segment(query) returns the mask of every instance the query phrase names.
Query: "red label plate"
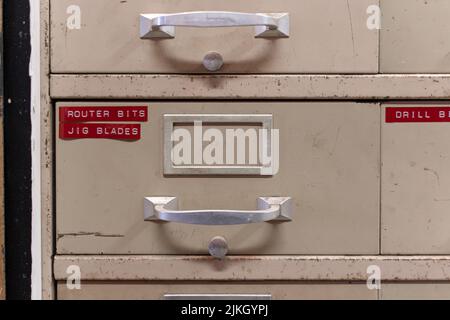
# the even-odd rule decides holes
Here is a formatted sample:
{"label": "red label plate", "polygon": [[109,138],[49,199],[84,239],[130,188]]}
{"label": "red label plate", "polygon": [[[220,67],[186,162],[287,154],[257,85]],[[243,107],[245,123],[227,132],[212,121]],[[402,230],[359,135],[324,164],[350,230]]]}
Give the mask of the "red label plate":
{"label": "red label plate", "polygon": [[105,122],[117,121],[130,122],[146,122],[148,119],[148,111],[147,106],[120,106],[116,107],[102,106],[86,106],[80,107],[76,106],[64,107],[65,106],[59,108],[59,114],[60,122],[94,122],[98,121]]}
{"label": "red label plate", "polygon": [[120,124],[98,123],[60,123],[59,128],[59,137],[62,139],[73,139],[96,138],[123,140],[139,140],[141,136],[141,124]]}
{"label": "red label plate", "polygon": [[437,106],[431,107],[386,107],[386,123],[393,123],[400,122],[398,123],[419,122],[450,122],[450,107],[444,106],[443,107]]}

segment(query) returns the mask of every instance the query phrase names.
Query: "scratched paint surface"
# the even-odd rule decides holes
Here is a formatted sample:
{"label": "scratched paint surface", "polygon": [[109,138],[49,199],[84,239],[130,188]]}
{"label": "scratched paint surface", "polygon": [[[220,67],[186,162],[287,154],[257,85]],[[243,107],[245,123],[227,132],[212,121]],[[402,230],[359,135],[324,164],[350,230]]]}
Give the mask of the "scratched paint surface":
{"label": "scratched paint surface", "polygon": [[450,28],[450,21],[448,17],[450,9],[450,0],[433,0],[429,1],[419,0],[381,0],[382,26],[380,32],[380,72],[385,73],[436,73],[445,74],[450,72],[450,43],[447,39]]}
{"label": "scratched paint surface", "polygon": [[[378,4],[378,0],[292,0],[272,1],[268,0],[250,1],[231,0],[225,1],[199,0],[195,1],[187,0],[170,1],[166,0],[153,0],[150,7],[147,0],[123,1],[97,0],[51,0],[52,23],[51,28],[51,61],[52,73],[209,73],[202,65],[203,58],[207,52],[216,51],[223,57],[224,63],[219,73],[378,73],[378,30],[368,29],[366,22],[369,16],[366,12],[369,6]],[[255,28],[247,27],[213,28],[176,28],[176,38],[162,41],[140,40],[138,32],[138,18],[141,13],[187,12],[200,10],[251,12],[288,12],[290,16],[290,37],[282,39],[255,39]],[[82,12],[80,28],[71,29],[67,27],[67,8],[71,5],[77,5]],[[120,14],[120,19],[111,18]],[[99,16],[110,17],[99,20]]]}
{"label": "scratched paint surface", "polygon": [[119,255],[65,256],[60,255],[55,258],[55,278],[60,281],[67,278],[66,268],[71,265],[77,265],[84,270],[84,278],[91,281],[112,280],[123,280],[136,281],[144,279],[157,281],[178,280],[247,280],[251,281],[264,280],[341,281],[366,281],[368,276],[368,266],[376,265],[381,268],[383,281],[450,281],[450,256],[297,256],[230,256],[223,260],[219,260],[206,256],[181,256],[141,255],[123,256]]}
{"label": "scratched paint surface", "polygon": [[[209,78],[173,76],[153,79],[149,76],[135,75],[116,76],[104,75],[97,76],[69,75],[54,75],[53,94],[58,97],[71,98],[77,97],[100,98],[146,98],[152,96],[183,98],[190,97],[253,98],[264,97],[291,98],[368,99],[374,99],[386,97],[395,98],[449,98],[449,77],[442,75],[418,75],[398,77],[378,77],[352,76],[342,79],[341,75],[334,79],[318,76],[309,79],[299,76],[290,77],[270,75],[264,78],[243,80],[243,77],[221,80],[217,78]],[[447,171],[440,165],[426,160],[408,162],[407,170],[399,175],[406,180],[406,176],[420,176],[425,182],[421,187],[430,191],[427,195],[422,194],[427,200],[434,199],[434,195],[444,192],[437,187],[447,183]],[[432,257],[422,265],[414,261],[401,267],[392,265],[388,270],[402,269],[401,276],[406,274],[410,279],[425,280],[433,278],[433,272],[449,270],[448,264],[441,264],[438,257]],[[382,174],[388,174],[386,192],[395,197],[402,194],[393,188],[408,188],[408,183],[398,183],[399,177],[390,175],[389,167],[393,163],[386,157],[388,164]],[[397,216],[383,232],[385,249],[389,251],[389,233],[395,223],[399,226],[402,222],[411,223],[415,218],[405,214],[407,210],[400,208],[403,212],[401,217]],[[446,154],[438,154],[436,145],[440,144],[431,140],[418,140],[417,145],[425,145],[424,154],[429,153],[446,158]],[[426,50],[430,47],[441,49],[437,46],[419,46],[412,43],[415,50],[408,50],[409,54],[416,55],[422,64],[436,63],[435,59],[422,59],[423,54],[417,54],[418,50]],[[437,221],[443,221],[442,216],[430,214],[428,223],[424,225],[427,232],[436,233],[439,227]],[[81,232],[78,237],[96,237],[120,240],[121,236],[113,233]],[[396,127],[386,130],[389,136],[385,141],[391,144],[390,151],[401,144],[395,144]],[[106,265],[118,269],[110,270],[113,276],[126,278],[129,274],[121,274],[114,262],[107,260]],[[390,292],[413,292],[407,283],[393,289],[389,288]],[[355,51],[353,24],[349,24],[347,36],[354,41],[348,47]],[[393,67],[403,66],[394,60],[406,55],[388,54]],[[438,66],[432,64],[431,69],[441,71],[443,66],[448,66],[445,60],[439,60]],[[413,141],[408,141],[408,137],[400,135],[402,142],[406,142],[412,149]],[[401,199],[406,202],[411,199],[411,192],[407,191]],[[437,39],[428,37],[414,37],[420,41],[424,39],[431,42]],[[424,240],[424,229],[420,229],[416,237]],[[94,296],[106,292],[104,287],[99,290],[93,290]],[[447,202],[447,196],[428,203]],[[449,275],[439,275],[436,279],[448,281]],[[412,133],[417,135],[422,131],[431,133],[423,127]],[[408,68],[420,66],[418,62],[408,64]],[[61,234],[58,238],[71,237],[75,234]],[[429,34],[429,28],[423,28],[421,24],[416,25]],[[434,50],[438,55],[449,50]],[[415,291],[425,291],[423,285],[416,285],[421,287]],[[424,247],[430,247],[430,243],[425,240]],[[439,28],[439,32],[445,33],[446,28]],[[405,239],[414,235],[402,234]],[[398,0],[402,11],[405,6]],[[387,30],[392,30],[396,32],[395,28],[383,28]],[[418,188],[413,182],[411,189]],[[425,69],[430,71],[430,65],[426,65]],[[411,135],[409,139],[414,140],[415,135]],[[439,10],[443,15],[447,10]],[[440,250],[449,251],[441,246]],[[398,48],[392,47],[398,54]],[[406,248],[397,248],[400,252]],[[386,60],[382,59],[382,63],[386,64]],[[399,159],[405,163],[407,159]],[[437,16],[433,14],[424,17]],[[415,152],[409,152],[410,157]],[[389,210],[382,212],[390,214]],[[63,275],[66,269],[61,269]],[[436,286],[430,286],[436,291]],[[389,220],[383,219],[388,224]]]}
{"label": "scratched paint surface", "polygon": [[[450,254],[450,240],[448,234],[448,227],[450,223],[450,168],[449,164],[450,156],[450,125],[446,123],[386,123],[382,124],[382,193],[381,216],[381,249],[383,254]],[[426,104],[404,104],[400,106],[409,107],[426,107]],[[391,103],[385,107],[392,107]]]}
{"label": "scratched paint surface", "polygon": [[[90,139],[69,141],[56,139],[56,171],[57,253],[63,254],[208,254],[207,245],[213,236],[221,235],[228,239],[231,254],[378,254],[379,232],[379,152],[380,104],[344,102],[163,102],[149,101],[149,122],[142,125],[142,139],[132,143],[111,140],[97,141]],[[268,178],[229,176],[225,179],[217,176],[206,177],[190,176],[165,178],[162,171],[160,150],[163,139],[163,114],[186,113],[220,113],[224,110],[232,114],[272,113],[275,127],[280,129],[280,172]],[[286,195],[293,198],[293,221],[282,224],[261,223],[231,226],[197,226],[173,223],[161,224],[143,220],[143,198],[157,195],[178,196],[181,210],[215,209],[254,210],[257,198],[268,194]]]}
{"label": "scratched paint surface", "polygon": [[450,99],[450,76],[445,74],[437,75],[288,75],[224,75],[219,77],[215,75],[151,75],[135,74],[119,75],[53,74],[50,79],[52,96],[57,99],[145,99],[149,97],[156,97],[178,99],[322,99],[336,100],[403,99]]}

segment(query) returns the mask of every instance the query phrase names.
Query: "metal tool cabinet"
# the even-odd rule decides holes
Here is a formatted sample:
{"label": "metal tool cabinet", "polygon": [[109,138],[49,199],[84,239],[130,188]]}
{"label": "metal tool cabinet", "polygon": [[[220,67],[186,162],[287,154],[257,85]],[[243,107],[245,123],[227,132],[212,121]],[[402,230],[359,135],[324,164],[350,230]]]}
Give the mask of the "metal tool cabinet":
{"label": "metal tool cabinet", "polygon": [[[331,299],[450,298],[450,256],[450,188],[448,101],[450,97],[450,54],[448,1],[328,0],[237,1],[97,0],[41,0],[42,29],[42,91],[43,173],[42,177],[43,259],[44,297],[67,299],[100,298],[160,299],[175,294],[202,294],[212,297],[223,294],[265,295],[274,299]],[[279,170],[266,172],[261,166],[176,167],[170,160],[170,138],[177,125],[192,133],[197,120],[211,126],[279,129]],[[66,284],[71,266],[81,269],[82,289],[72,290]],[[374,267],[381,271],[381,289],[366,285]],[[213,238],[213,245],[228,246],[228,254],[207,254]],[[378,13],[381,17],[381,29],[368,23]]]}

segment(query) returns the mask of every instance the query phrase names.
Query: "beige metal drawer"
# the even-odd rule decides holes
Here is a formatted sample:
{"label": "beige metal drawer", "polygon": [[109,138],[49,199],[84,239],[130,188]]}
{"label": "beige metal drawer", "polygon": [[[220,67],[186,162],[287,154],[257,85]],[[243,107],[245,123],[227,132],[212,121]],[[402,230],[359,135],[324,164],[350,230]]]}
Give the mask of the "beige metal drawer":
{"label": "beige metal drawer", "polygon": [[[368,28],[368,7],[378,4],[378,0],[283,0],[279,1],[261,0],[256,1],[168,0],[132,0],[128,1],[110,0],[51,0],[51,72],[56,73],[201,73],[208,72],[201,63],[208,52],[216,52],[221,55],[224,63],[218,73],[378,73],[378,29]],[[289,13],[289,38],[255,38],[254,27],[237,27],[192,28],[188,26],[210,24],[261,24],[257,16],[250,15],[243,21],[229,14],[218,16],[214,13],[204,16],[190,16],[179,22],[176,18],[163,20],[167,23],[177,25],[174,39],[140,39],[140,14],[172,14],[199,11],[222,11],[244,13]],[[177,27],[181,24],[189,27]]]}
{"label": "beige metal drawer", "polygon": [[419,0],[381,0],[382,26],[380,33],[380,72],[385,73],[450,73],[450,43],[448,35],[450,34],[450,19],[449,21],[450,4],[449,0],[431,0],[427,1]]}
{"label": "beige metal drawer", "polygon": [[[215,235],[228,239],[229,254],[377,254],[379,241],[379,192],[380,104],[344,102],[217,102],[69,103],[57,103],[56,148],[56,207],[57,253],[65,254],[208,254],[208,243]],[[177,125],[175,119],[189,132],[186,117],[191,117],[191,122],[204,119],[206,114],[215,126],[219,118],[226,118],[235,130],[252,128],[252,119],[270,118],[272,128],[279,131],[279,168],[270,173],[259,174],[246,163],[243,168],[215,166],[204,168],[203,163],[182,168],[169,165],[173,159],[168,157],[166,140]],[[148,121],[140,123],[142,132],[139,140],[131,141],[104,139],[62,139],[59,112],[62,107],[79,106],[83,108],[107,105],[122,109],[138,105],[148,107]],[[182,213],[164,213],[179,222],[144,221],[144,211],[148,209],[145,197],[177,197],[178,209],[172,205],[167,209],[202,211],[195,218],[210,217],[217,220],[230,218],[228,213],[240,216],[234,210],[256,210],[258,197],[290,197],[290,221],[263,222],[247,224],[242,219],[235,225],[193,225],[184,223]],[[229,210],[225,212],[203,212],[210,209]],[[263,219],[257,211],[250,219]],[[264,214],[270,216],[270,208],[263,206]],[[222,158],[229,154],[224,146]],[[250,144],[248,136],[245,153]]]}
{"label": "beige metal drawer", "polygon": [[413,283],[395,283],[383,284],[381,288],[380,294],[380,298],[384,300],[450,300],[450,282],[417,282]]}
{"label": "beige metal drawer", "polygon": [[164,299],[166,295],[194,295],[198,300],[200,295],[208,295],[215,300],[224,295],[233,295],[238,299],[237,295],[244,295],[254,300],[256,295],[268,297],[272,299],[297,299],[301,300],[312,299],[324,300],[333,299],[355,299],[372,300],[377,299],[378,290],[369,290],[365,283],[359,283],[313,282],[309,283],[292,281],[286,282],[196,282],[129,282],[124,281],[112,282],[82,282],[80,290],[70,290],[63,280],[57,284],[57,296],[59,300],[94,299],[111,299],[115,300],[130,299],[149,299],[153,300]]}
{"label": "beige metal drawer", "polygon": [[438,103],[418,103],[389,104],[383,105],[383,113],[389,112],[393,122],[382,121],[382,162],[381,249],[383,254],[450,254],[450,235],[449,231],[450,221],[449,211],[450,207],[450,168],[449,164],[450,152],[450,140],[449,105],[444,102]]}

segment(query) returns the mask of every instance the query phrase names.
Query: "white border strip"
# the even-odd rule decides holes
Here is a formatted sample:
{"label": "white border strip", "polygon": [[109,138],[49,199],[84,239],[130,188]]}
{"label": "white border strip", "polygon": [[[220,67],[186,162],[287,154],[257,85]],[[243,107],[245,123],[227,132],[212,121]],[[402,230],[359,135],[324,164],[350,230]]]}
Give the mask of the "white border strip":
{"label": "white border strip", "polygon": [[41,223],[41,147],[40,145],[41,137],[40,93],[40,7],[39,0],[30,0],[30,25],[31,47],[31,52],[29,73],[31,78],[31,119],[32,131],[31,135],[32,157],[32,240],[31,247],[32,263],[31,286],[31,298],[34,300],[42,300],[42,280]]}

